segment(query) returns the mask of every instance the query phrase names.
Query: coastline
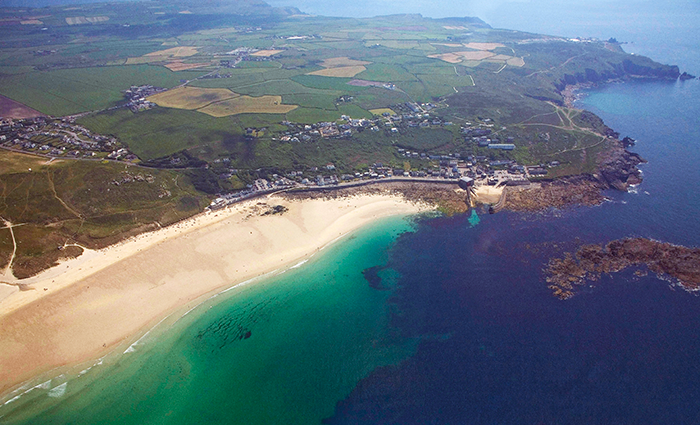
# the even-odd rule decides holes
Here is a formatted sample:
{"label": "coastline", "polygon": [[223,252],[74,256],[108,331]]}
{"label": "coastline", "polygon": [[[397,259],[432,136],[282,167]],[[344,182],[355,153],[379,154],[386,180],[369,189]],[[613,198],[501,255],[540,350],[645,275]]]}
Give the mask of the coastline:
{"label": "coastline", "polygon": [[431,209],[426,204],[411,202],[400,196],[385,194],[363,194],[333,199],[305,199],[301,201],[272,196],[239,204],[224,210],[202,214],[181,223],[136,237],[101,251],[86,251],[83,255],[37,275],[29,284],[36,290],[17,291],[0,299],[0,337],[4,342],[0,348],[0,394],[5,394],[21,383],[57,368],[79,364],[99,357],[136,338],[173,312],[194,307],[206,296],[268,273],[293,266],[344,235],[384,217],[416,214]]}

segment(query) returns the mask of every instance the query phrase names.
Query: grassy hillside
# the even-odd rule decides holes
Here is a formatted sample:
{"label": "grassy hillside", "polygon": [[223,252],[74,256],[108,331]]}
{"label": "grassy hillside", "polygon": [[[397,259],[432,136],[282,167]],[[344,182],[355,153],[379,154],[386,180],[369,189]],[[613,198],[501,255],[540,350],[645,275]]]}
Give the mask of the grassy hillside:
{"label": "grassy hillside", "polygon": [[[55,161],[47,165],[34,157],[0,150],[0,163],[10,163],[14,166],[0,168],[0,217],[16,225],[23,224],[13,230],[19,247],[12,267],[16,276],[23,277],[35,273],[75,250],[58,250],[59,246],[76,243],[89,248],[100,248],[116,242],[129,235],[175,222],[201,211],[208,203],[208,197],[196,190],[184,174],[163,170],[153,170],[113,163],[74,161]],[[0,229],[0,264],[6,264],[13,250],[9,231]]]}

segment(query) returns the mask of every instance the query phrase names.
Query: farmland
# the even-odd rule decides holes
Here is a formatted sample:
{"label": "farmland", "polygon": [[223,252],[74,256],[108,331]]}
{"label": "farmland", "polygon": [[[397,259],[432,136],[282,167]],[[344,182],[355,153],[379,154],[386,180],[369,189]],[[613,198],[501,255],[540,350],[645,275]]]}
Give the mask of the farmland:
{"label": "farmland", "polygon": [[111,111],[82,118],[78,122],[96,132],[115,135],[123,141],[143,160],[149,160],[170,155],[181,150],[240,137],[242,130],[236,123],[229,118],[215,118],[199,112],[169,108],[156,108],[137,114],[124,110]]}
{"label": "farmland", "polygon": [[340,77],[342,78],[353,77],[361,73],[367,69],[363,66],[347,66],[341,67],[329,68],[312,72],[308,75],[315,75],[329,77]]}
{"label": "farmland", "polygon": [[[575,42],[562,38],[495,29],[476,18],[429,19],[414,14],[355,19],[308,16],[292,8],[277,8],[255,2],[194,2],[184,9],[176,2],[132,2],[80,5],[80,9],[49,7],[38,10],[0,8],[0,115],[4,118],[45,115],[57,125],[82,125],[88,133],[115,140],[115,146],[127,148],[130,164],[94,161],[113,154],[109,148],[92,157],[76,149],[90,137],[62,133],[63,150],[44,145],[59,136],[28,132],[28,139],[4,141],[16,149],[26,144],[42,159],[0,150],[1,216],[11,221],[27,223],[16,231],[23,243],[15,272],[26,276],[79,249],[56,250],[68,241],[96,248],[160,224],[166,224],[202,210],[213,194],[243,187],[258,178],[286,175],[313,179],[320,175],[364,172],[375,162],[398,168],[434,170],[444,158],[480,157],[483,165],[490,160],[516,160],[521,164],[561,163],[548,177],[595,173],[599,155],[614,146],[599,134],[611,131],[595,116],[564,108],[562,90],[566,85],[627,77],[676,78],[678,69],[625,53],[617,43],[594,40]],[[0,265],[11,250],[6,232],[0,232]],[[489,149],[486,145],[506,141],[516,146],[511,152]],[[489,135],[485,141],[472,136],[473,132]],[[67,146],[77,159],[68,159]],[[52,154],[60,158],[46,164]]]}
{"label": "farmland", "polygon": [[285,114],[297,108],[297,105],[288,105],[282,104],[282,96],[263,96],[259,97],[241,96],[210,104],[203,108],[199,109],[199,111],[215,117],[222,117],[247,113],[254,114]]}
{"label": "farmland", "polygon": [[151,84],[157,86],[169,88],[180,84],[180,80],[196,76],[187,72],[175,73],[163,67],[144,65],[136,66],[115,66],[91,68],[66,69],[47,71],[34,71],[26,73],[0,76],[0,94],[26,105],[31,108],[48,115],[60,116],[107,108],[123,101],[122,91],[133,85]]}
{"label": "farmland", "polygon": [[152,101],[160,106],[172,108],[194,110],[202,108],[212,103],[218,102],[239,96],[239,95],[226,89],[209,89],[189,87],[179,87],[175,89],[165,92],[159,93],[149,97],[148,100]]}
{"label": "farmland", "polygon": [[[417,104],[423,119],[460,124],[488,117],[501,135],[517,138],[514,154],[521,160],[534,161],[564,155],[574,171],[589,167],[565,152],[568,146],[590,146],[587,133],[557,123],[552,104],[562,103],[559,89],[563,80],[574,76],[619,74],[622,60],[635,62],[636,69],[659,69],[645,58],[631,57],[614,45],[603,43],[571,43],[565,39],[492,29],[476,18],[430,19],[412,15],[355,19],[304,17],[280,9],[238,5],[191,7],[188,15],[163,4],[157,18],[140,4],[109,7],[94,4],[78,14],[51,8],[41,18],[45,25],[55,25],[63,40],[46,47],[53,38],[23,30],[31,25],[9,26],[5,42],[23,40],[23,48],[0,47],[0,94],[40,113],[58,116],[103,110],[124,103],[123,91],[133,85],[148,85],[170,89],[148,98],[159,107],[135,113],[121,109],[98,112],[79,118],[79,122],[94,132],[116,136],[144,162],[159,160],[184,151],[209,162],[237,153],[233,160],[239,168],[285,164],[269,149],[295,153],[296,163],[311,164],[311,149],[303,144],[286,148],[277,142],[286,133],[282,121],[306,125],[350,119],[367,119],[386,112],[406,116],[405,103]],[[392,134],[372,133],[377,144],[387,143],[435,153],[457,150],[467,153],[482,151],[453,130],[433,128]],[[371,137],[354,133],[349,146]],[[85,28],[100,29],[102,35],[87,37]],[[132,22],[118,30],[112,25],[125,23],[128,15]],[[108,17],[87,22],[79,16]],[[267,165],[259,158],[277,158]],[[546,144],[539,136],[549,134]]]}
{"label": "farmland", "polygon": [[0,116],[14,118],[29,118],[43,115],[41,113],[13,100],[3,96],[0,96]]}
{"label": "farmland", "polygon": [[243,96],[226,89],[212,89],[189,87],[179,87],[176,89],[150,96],[149,100],[163,107],[179,109],[195,110],[216,117],[222,117],[234,115],[251,113],[262,114],[284,114],[295,109],[299,105],[289,104],[284,104],[281,96],[264,95],[259,97]]}

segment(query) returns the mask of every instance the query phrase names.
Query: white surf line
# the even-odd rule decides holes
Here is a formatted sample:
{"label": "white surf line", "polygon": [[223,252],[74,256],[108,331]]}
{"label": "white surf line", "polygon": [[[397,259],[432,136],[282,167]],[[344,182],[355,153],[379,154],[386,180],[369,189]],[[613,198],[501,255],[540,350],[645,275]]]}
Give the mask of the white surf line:
{"label": "white surf line", "polygon": [[151,328],[138,339],[127,348],[123,353],[124,354],[130,353],[135,351],[135,347],[145,338],[151,333],[151,331],[158,327],[161,323],[170,317],[172,315],[168,315],[162,319],[155,325]]}
{"label": "white surf line", "polygon": [[294,265],[295,266],[290,267],[290,269],[295,269],[300,267],[309,261],[307,260],[309,259],[304,259],[306,260],[303,260]]}
{"label": "white surf line", "polygon": [[[246,286],[256,281],[280,275],[286,273],[286,272],[300,267],[305,264],[318,253],[324,250],[339,240],[345,237],[353,232],[349,232],[340,235],[331,241],[320,247],[314,252],[294,265],[287,267],[275,269],[266,273],[259,275],[233,285],[214,294],[196,305],[180,316],[177,322],[207,302],[233,290]],[[168,317],[166,317],[130,346],[124,353],[133,352],[136,345],[142,340],[154,329]]]}

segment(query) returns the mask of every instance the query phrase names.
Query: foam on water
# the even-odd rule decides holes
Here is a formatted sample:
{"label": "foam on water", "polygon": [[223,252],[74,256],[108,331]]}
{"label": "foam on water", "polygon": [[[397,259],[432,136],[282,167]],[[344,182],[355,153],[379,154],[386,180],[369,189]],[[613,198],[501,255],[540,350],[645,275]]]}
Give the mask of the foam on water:
{"label": "foam on water", "polygon": [[68,383],[64,381],[64,383],[59,385],[48,392],[48,396],[54,398],[58,398],[62,397],[65,393],[66,392]]}
{"label": "foam on water", "polygon": [[291,267],[291,269],[295,269],[300,267],[307,263],[308,261],[308,259],[304,259],[306,260],[303,260]]}

